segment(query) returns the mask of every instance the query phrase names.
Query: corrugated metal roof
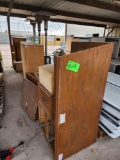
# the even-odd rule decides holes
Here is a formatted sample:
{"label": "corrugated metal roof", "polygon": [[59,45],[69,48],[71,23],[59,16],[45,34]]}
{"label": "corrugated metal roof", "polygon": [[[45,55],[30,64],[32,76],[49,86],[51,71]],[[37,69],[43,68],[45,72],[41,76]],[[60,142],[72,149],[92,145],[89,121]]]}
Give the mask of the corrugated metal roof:
{"label": "corrugated metal roof", "polygon": [[67,11],[75,13],[79,13],[87,15],[92,15],[93,17],[93,15],[101,17],[110,18],[112,17],[113,18],[117,20],[120,20],[120,13],[116,12],[103,9],[99,9],[94,7],[88,6],[81,4],[70,2],[62,0],[33,0],[35,1],[31,0],[17,0],[14,2],[21,4],[31,5],[39,7],[53,9],[61,11]]}
{"label": "corrugated metal roof", "polygon": [[[100,22],[96,20],[92,21],[94,20],[89,20],[77,18],[74,18],[74,21],[79,22],[86,22],[84,23],[88,22],[87,23],[100,24],[106,24],[106,22]],[[51,16],[52,19],[57,19],[66,20],[73,21],[73,18],[72,17],[62,16]],[[114,23],[110,23],[110,25],[114,25]]]}
{"label": "corrugated metal roof", "polygon": [[106,2],[112,4],[118,4],[120,7],[120,4],[115,2],[118,1],[120,2],[120,0],[98,0],[101,1]]}
{"label": "corrugated metal roof", "polygon": [[[38,11],[47,11],[52,12],[59,16],[60,17],[56,16],[56,19],[60,18],[60,19],[72,21],[86,22],[90,23],[103,24],[107,25],[108,24],[120,24],[120,11],[119,13],[120,8],[117,8],[117,10],[115,10],[116,9],[114,5],[114,9],[114,10],[111,9],[110,10],[108,5],[106,10],[104,7],[102,8],[103,3],[100,7],[98,6],[96,7],[93,3],[92,5],[90,4],[90,0],[85,0],[86,4],[85,2],[84,4],[84,0],[79,1],[71,0],[15,0],[15,5],[14,4],[11,13],[15,13],[20,15],[24,15],[31,16],[33,12],[34,13],[36,13]],[[114,0],[96,0],[95,3],[98,2],[97,6],[99,3],[106,2],[110,4],[116,4],[112,1]],[[7,12],[7,10],[3,9],[0,10],[2,12]],[[71,15],[66,15],[66,13],[71,13]],[[6,2],[10,2],[10,0],[6,0]],[[18,8],[14,8],[17,4]],[[24,6],[23,8],[19,6]],[[118,5],[115,6],[119,6],[119,3]],[[92,4],[93,2],[93,1],[91,2]],[[110,6],[111,7],[112,7],[112,5]]]}

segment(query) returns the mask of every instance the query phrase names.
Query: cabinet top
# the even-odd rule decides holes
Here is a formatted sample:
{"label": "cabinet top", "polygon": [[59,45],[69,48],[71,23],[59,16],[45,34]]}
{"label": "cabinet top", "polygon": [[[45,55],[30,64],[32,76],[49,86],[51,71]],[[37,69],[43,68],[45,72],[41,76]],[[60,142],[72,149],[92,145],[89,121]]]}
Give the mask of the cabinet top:
{"label": "cabinet top", "polygon": [[31,42],[21,41],[21,44],[25,46],[42,46],[44,45],[37,44],[33,42]]}

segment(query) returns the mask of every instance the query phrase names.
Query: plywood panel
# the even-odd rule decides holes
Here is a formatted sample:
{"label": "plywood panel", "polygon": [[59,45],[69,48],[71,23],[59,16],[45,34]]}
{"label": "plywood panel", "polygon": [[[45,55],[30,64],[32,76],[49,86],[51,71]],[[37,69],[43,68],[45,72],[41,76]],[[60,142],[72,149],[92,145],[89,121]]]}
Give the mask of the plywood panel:
{"label": "plywood panel", "polygon": [[22,55],[23,69],[24,79],[26,76],[26,72],[32,72],[30,73],[38,72],[39,68],[38,67],[42,65],[44,65],[44,47],[43,45],[39,45],[34,43],[30,43],[26,42],[28,43],[21,43],[21,51]]}
{"label": "plywood panel", "polygon": [[38,102],[38,98],[37,93],[38,93],[37,89],[37,86],[28,80],[24,78],[23,82],[23,86],[22,99],[22,107],[28,115],[32,121],[34,121],[36,117],[37,111]]}
{"label": "plywood panel", "polygon": [[[59,155],[63,154],[63,158],[61,160],[66,158],[71,155],[77,152],[95,142],[96,140],[98,129],[99,119],[103,98],[104,91],[106,83],[107,75],[110,64],[111,57],[113,48],[113,44],[99,43],[93,43],[86,45],[88,43],[73,42],[79,47],[76,47],[76,53],[70,54],[66,56],[59,57],[55,57],[55,106],[56,112],[55,117],[56,121],[55,138],[55,160],[59,160]],[[74,72],[66,69],[67,64],[69,60],[79,63],[80,65],[78,72]],[[60,124],[60,114],[65,114],[65,123]]]}
{"label": "plywood panel", "polygon": [[96,47],[98,47],[109,43],[99,42],[72,42],[71,45],[71,53],[72,53],[84,50],[89,49]]}

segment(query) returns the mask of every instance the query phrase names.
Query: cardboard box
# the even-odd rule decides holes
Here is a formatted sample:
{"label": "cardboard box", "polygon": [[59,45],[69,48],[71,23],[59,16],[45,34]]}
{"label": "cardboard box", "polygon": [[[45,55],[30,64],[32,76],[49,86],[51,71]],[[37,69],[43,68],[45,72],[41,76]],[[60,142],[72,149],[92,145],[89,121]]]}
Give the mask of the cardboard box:
{"label": "cardboard box", "polygon": [[39,66],[39,81],[52,95],[54,92],[54,65],[53,64],[51,65],[52,64],[49,65]]}

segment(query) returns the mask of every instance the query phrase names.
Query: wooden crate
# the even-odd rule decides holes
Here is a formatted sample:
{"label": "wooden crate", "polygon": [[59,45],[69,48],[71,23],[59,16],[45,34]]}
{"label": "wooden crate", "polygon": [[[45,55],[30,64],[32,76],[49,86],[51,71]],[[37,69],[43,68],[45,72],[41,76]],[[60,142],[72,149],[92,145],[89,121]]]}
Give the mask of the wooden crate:
{"label": "wooden crate", "polygon": [[39,69],[39,81],[52,95],[54,92],[54,65],[43,65],[45,66],[40,66]]}
{"label": "wooden crate", "polygon": [[23,70],[24,78],[26,78],[26,72],[32,72],[30,73],[38,72],[39,68],[38,66],[44,65],[44,47],[43,45],[39,45],[35,43],[31,42],[21,42],[21,52],[22,56]]}

